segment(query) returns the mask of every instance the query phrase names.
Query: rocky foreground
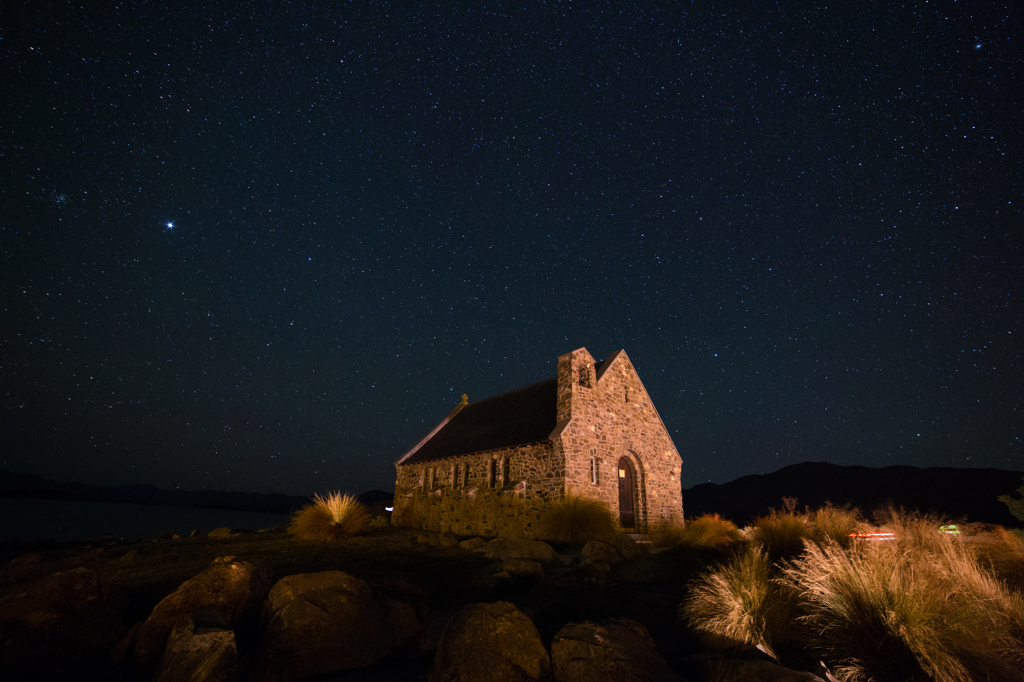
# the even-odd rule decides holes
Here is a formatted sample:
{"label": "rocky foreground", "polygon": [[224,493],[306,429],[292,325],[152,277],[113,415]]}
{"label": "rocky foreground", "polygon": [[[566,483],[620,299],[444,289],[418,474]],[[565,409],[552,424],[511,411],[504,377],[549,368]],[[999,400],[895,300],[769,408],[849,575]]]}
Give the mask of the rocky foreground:
{"label": "rocky foreground", "polygon": [[[591,542],[575,552],[532,540],[470,538],[459,543],[454,536],[393,530],[384,540],[386,555],[376,554],[372,537],[342,548],[300,542],[286,536],[241,538],[221,530],[222,540],[182,541],[159,554],[150,548],[100,547],[48,560],[40,551],[26,554],[7,563],[0,586],[0,675],[3,679],[289,681],[314,677],[318,680],[547,680],[591,682],[641,680],[821,680],[813,672],[787,670],[756,650],[704,653],[674,615],[690,578],[709,558],[695,562],[678,549],[656,555],[624,535],[609,543]],[[173,560],[184,570],[218,548],[236,553],[217,557],[166,595],[160,586],[175,582]],[[170,573],[148,581],[142,576],[158,574],[141,551]],[[415,565],[431,578],[418,582]],[[45,575],[48,561],[60,570]],[[324,569],[298,572],[302,566]]]}

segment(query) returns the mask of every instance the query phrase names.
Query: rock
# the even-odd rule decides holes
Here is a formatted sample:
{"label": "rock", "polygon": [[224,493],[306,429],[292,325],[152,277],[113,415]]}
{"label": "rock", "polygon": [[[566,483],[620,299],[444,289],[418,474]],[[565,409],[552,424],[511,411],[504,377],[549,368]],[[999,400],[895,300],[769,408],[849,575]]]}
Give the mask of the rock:
{"label": "rock", "polygon": [[586,543],[581,553],[580,567],[584,567],[601,562],[611,565],[622,562],[623,558],[613,546],[599,541],[591,540]]}
{"label": "rock", "polygon": [[393,650],[397,637],[390,620],[388,610],[364,581],[340,571],[328,571],[319,573],[290,576],[282,579],[272,588],[264,609],[265,628],[251,678],[252,682],[273,681],[289,682],[305,677],[344,669],[368,666],[387,656]]}
{"label": "rock", "polygon": [[647,630],[643,625],[628,619],[611,619],[598,624],[587,622],[579,624],[569,623],[558,632],[553,639],[551,652],[555,678],[559,682],[677,682],[680,678],[671,670],[663,657],[656,651],[654,643]]}
{"label": "rock", "polygon": [[206,536],[210,538],[221,539],[232,537],[233,533],[231,529],[226,527],[221,527],[213,530]]}
{"label": "rock", "polygon": [[626,534],[616,534],[610,543],[623,558],[627,560],[633,560],[643,553],[641,546],[637,544],[633,538]]}
{"label": "rock", "polygon": [[124,633],[119,623],[127,603],[118,595],[110,595],[102,586],[95,571],[81,567],[56,573],[34,584],[0,598],[0,670],[4,671],[6,679],[20,679],[24,676],[46,677],[58,671],[63,674],[109,650]]}
{"label": "rock", "polygon": [[529,577],[540,580],[544,578],[544,569],[542,564],[538,561],[527,559],[512,558],[503,561],[502,570],[513,576],[520,578]]}
{"label": "rock", "polygon": [[109,653],[108,658],[111,666],[117,666],[124,660],[134,645],[134,637],[144,621],[139,620],[122,637],[114,646]]}
{"label": "rock", "polygon": [[470,539],[463,541],[459,543],[460,547],[471,551],[475,550],[485,543],[485,541],[479,537],[475,537]]}
{"label": "rock", "polygon": [[768,661],[760,660],[710,660],[703,665],[702,676],[706,679],[713,679],[719,682],[824,682],[823,678],[808,672],[792,670]]}
{"label": "rock", "polygon": [[226,629],[197,626],[191,618],[173,628],[168,638],[160,663],[160,671],[156,682],[226,682],[237,678],[240,665],[234,631]]}
{"label": "rock", "polygon": [[492,575],[492,577],[498,585],[512,585],[512,577],[510,573],[506,571],[502,571]]}
{"label": "rock", "polygon": [[173,593],[164,598],[155,608],[136,634],[135,657],[138,662],[145,663],[157,657],[163,649],[169,635],[174,628],[185,623],[193,616],[193,612],[204,607],[210,607],[220,614],[225,624],[236,629],[245,622],[254,623],[258,615],[260,607],[269,590],[270,584],[270,574],[267,569],[259,568],[231,557],[219,557],[206,570],[183,584]]}
{"label": "rock", "polygon": [[560,562],[558,556],[549,544],[541,541],[526,539],[499,538],[482,544],[474,550],[483,554],[488,558],[505,560],[514,559],[526,559],[538,561],[545,565],[555,562]]}
{"label": "rock", "polygon": [[416,609],[410,604],[394,599],[382,599],[381,603],[391,630],[393,647],[398,648],[405,647],[422,634],[423,630]]}
{"label": "rock", "polygon": [[510,603],[498,602],[493,604],[473,604],[465,607],[451,617],[445,628],[438,646],[433,667],[429,678],[430,682],[448,682],[478,680],[487,680],[491,682],[525,682],[549,677],[551,669],[549,656],[532,621]]}
{"label": "rock", "polygon": [[433,546],[449,548],[448,547],[456,547],[459,543],[453,533],[425,533],[417,536],[417,543]]}

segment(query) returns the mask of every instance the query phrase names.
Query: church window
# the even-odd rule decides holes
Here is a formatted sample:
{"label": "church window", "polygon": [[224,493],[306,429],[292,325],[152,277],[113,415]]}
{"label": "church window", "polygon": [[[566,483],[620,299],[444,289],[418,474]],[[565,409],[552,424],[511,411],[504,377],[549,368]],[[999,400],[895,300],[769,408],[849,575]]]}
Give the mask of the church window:
{"label": "church window", "polygon": [[590,457],[590,481],[592,485],[598,485],[599,480],[598,475],[599,477],[599,459],[595,456]]}

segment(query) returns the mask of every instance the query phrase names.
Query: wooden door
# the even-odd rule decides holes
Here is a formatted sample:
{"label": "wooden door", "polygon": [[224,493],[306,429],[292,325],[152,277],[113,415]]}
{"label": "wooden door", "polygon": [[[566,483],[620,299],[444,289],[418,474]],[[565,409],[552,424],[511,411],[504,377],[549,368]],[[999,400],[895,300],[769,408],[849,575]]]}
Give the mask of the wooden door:
{"label": "wooden door", "polygon": [[634,500],[634,483],[632,469],[627,458],[621,457],[618,463],[619,516],[620,523],[623,528],[635,528]]}

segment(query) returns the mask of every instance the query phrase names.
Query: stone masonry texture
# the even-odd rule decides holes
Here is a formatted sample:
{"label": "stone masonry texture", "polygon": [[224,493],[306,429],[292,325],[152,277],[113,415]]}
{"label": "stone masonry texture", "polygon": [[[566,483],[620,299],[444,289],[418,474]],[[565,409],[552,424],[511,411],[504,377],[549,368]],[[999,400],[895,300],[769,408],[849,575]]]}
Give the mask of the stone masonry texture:
{"label": "stone masonry texture", "polygon": [[395,524],[466,535],[534,537],[543,509],[563,498],[567,490],[604,501],[618,519],[619,509],[619,462],[624,458],[632,472],[635,524],[622,531],[643,533],[683,522],[683,506],[680,483],[682,459],[624,350],[618,351],[598,366],[585,347],[558,358],[557,372],[556,427],[547,441],[408,464],[398,461],[393,518]]}

